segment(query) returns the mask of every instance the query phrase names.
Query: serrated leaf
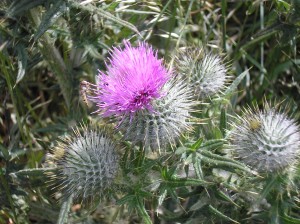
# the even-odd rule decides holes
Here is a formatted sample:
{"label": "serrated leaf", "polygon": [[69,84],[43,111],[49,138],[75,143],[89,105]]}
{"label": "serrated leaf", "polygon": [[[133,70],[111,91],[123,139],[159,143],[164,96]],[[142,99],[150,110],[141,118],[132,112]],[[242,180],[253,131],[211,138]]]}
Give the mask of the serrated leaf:
{"label": "serrated leaf", "polygon": [[100,8],[98,8],[90,4],[88,5],[82,5],[79,3],[71,1],[70,4],[71,6],[79,9],[87,11],[91,13],[94,13],[104,18],[114,22],[120,25],[128,28],[136,33],[140,36],[142,36],[134,25],[126,21],[116,17],[110,13]]}
{"label": "serrated leaf", "polygon": [[234,91],[236,91],[237,88],[239,84],[248,73],[249,75],[249,70],[251,69],[248,69],[246,70],[239,75],[226,90],[224,93],[225,96],[231,95]]}
{"label": "serrated leaf", "polygon": [[65,12],[67,8],[65,2],[62,0],[57,0],[52,6],[44,15],[34,36],[34,40],[36,41],[38,39],[48,30],[50,26],[52,26],[59,17]]}
{"label": "serrated leaf", "polygon": [[12,17],[20,14],[23,12],[33,8],[39,5],[41,5],[47,2],[49,0],[15,0],[10,6],[8,10],[7,11],[7,15],[8,17]]}

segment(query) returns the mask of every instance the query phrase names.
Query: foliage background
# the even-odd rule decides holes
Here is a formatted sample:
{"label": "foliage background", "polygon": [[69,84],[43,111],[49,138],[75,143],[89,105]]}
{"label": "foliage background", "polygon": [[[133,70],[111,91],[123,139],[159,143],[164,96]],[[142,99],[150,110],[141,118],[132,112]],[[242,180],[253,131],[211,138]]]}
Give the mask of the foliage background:
{"label": "foliage background", "polygon": [[[205,46],[217,53],[223,54],[231,65],[231,76],[236,77],[244,72],[245,76],[240,83],[237,91],[220,104],[216,102],[215,106],[229,117],[234,112],[239,113],[242,106],[256,102],[261,106],[264,96],[267,100],[286,99],[290,102],[291,111],[299,115],[300,90],[299,43],[300,1],[294,0],[240,1],[236,0],[226,1],[199,0],[183,1],[178,0],[152,1],[139,1],[131,0],[119,1],[23,0],[2,0],[0,4],[0,162],[0,223],[51,223],[56,222],[61,206],[54,202],[45,183],[45,177],[39,172],[29,176],[25,170],[44,167],[45,157],[59,136],[64,134],[78,122],[88,119],[93,105],[86,106],[80,95],[80,81],[85,80],[93,82],[98,69],[103,70],[111,46],[120,46],[123,39],[129,39],[133,43],[142,40],[149,42],[158,50],[160,57],[164,57],[166,62],[171,61],[175,49],[186,46]],[[106,202],[101,204],[91,216],[85,217],[80,209],[74,205],[71,209],[71,217],[78,222],[110,223],[113,215],[117,214],[120,222],[141,222],[135,211],[126,216],[127,208],[122,213],[115,213],[120,209],[111,202]],[[220,129],[216,125],[211,129],[204,123],[202,134],[206,140],[220,138]],[[225,211],[224,207],[220,206],[220,211],[239,221],[251,216],[246,208],[239,213]],[[154,202],[147,207],[153,222],[158,223],[162,220],[157,217]],[[206,223],[226,223],[226,217],[212,215]],[[186,222],[193,219],[173,216],[179,218],[168,222]],[[264,220],[278,220],[278,217],[267,215]],[[300,223],[299,219],[290,219],[290,223]],[[299,212],[292,212],[295,217],[300,218]]]}

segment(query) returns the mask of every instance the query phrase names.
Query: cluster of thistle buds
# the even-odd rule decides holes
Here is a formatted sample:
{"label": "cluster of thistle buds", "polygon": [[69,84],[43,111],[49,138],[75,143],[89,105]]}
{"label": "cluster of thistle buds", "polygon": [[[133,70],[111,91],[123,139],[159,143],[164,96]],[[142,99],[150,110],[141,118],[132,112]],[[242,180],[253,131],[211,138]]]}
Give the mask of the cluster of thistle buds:
{"label": "cluster of thistle buds", "polygon": [[[85,100],[92,102],[98,107],[95,112],[110,122],[122,135],[124,141],[128,141],[133,145],[143,146],[143,150],[163,152],[176,147],[184,133],[191,132],[193,125],[193,114],[200,101],[221,94],[226,85],[228,78],[227,74],[228,66],[223,62],[223,58],[200,48],[181,50],[177,52],[174,58],[174,68],[167,68],[162,60],[158,58],[158,53],[148,44],[141,42],[134,48],[128,41],[124,41],[124,48],[113,48],[106,64],[106,72],[100,71],[96,78],[96,84],[84,82],[82,86]],[[52,175],[53,179],[59,183],[59,189],[70,195],[86,200],[100,194],[112,186],[117,175],[119,158],[117,151],[118,146],[110,135],[99,129],[92,129],[85,127],[81,133],[77,128],[74,134],[64,138],[53,151],[61,156],[56,157],[59,174]],[[294,120],[288,118],[285,113],[280,113],[267,105],[264,110],[245,110],[244,114],[237,119],[228,135],[230,149],[234,151],[235,157],[247,165],[261,172],[272,172],[282,170],[296,161],[300,145],[299,129]]]}

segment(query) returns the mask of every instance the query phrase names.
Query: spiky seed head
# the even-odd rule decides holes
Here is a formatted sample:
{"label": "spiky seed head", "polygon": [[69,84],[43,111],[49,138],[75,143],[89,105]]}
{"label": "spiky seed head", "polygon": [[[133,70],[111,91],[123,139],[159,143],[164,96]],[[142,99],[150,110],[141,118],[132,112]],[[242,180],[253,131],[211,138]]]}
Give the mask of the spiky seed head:
{"label": "spiky seed head", "polygon": [[177,73],[187,79],[192,89],[194,89],[194,92],[196,99],[203,99],[211,97],[216,94],[223,90],[229,77],[227,74],[227,65],[223,62],[223,58],[220,56],[207,51],[203,48],[196,48],[190,48],[180,49],[175,55],[174,62],[174,66]]}
{"label": "spiky seed head", "polygon": [[151,149],[152,151],[164,149],[169,146],[174,146],[182,134],[191,130],[192,126],[191,119],[192,118],[191,113],[193,111],[193,107],[196,105],[196,101],[191,101],[192,93],[183,81],[178,78],[173,78],[165,84],[162,90],[164,94],[161,98],[157,99],[152,102],[153,110],[142,110],[136,113],[133,117],[127,116],[124,117],[119,127],[124,136],[124,139],[136,144],[142,143],[145,149]]}
{"label": "spiky seed head", "polygon": [[228,137],[230,144],[230,149],[232,149],[235,156],[243,162],[259,172],[268,173],[278,172],[283,170],[293,164],[296,160],[299,154],[300,146],[300,138],[299,127],[294,120],[288,117],[287,113],[275,107],[271,107],[266,103],[263,110],[259,110],[258,108],[244,110],[243,115],[237,117],[236,121],[233,124],[233,129],[229,132]]}
{"label": "spiky seed head", "polygon": [[51,180],[50,183],[55,187],[53,188],[61,191],[66,198],[72,194],[74,198],[85,202],[89,202],[96,198],[101,197],[106,190],[112,187],[115,178],[116,178],[119,165],[119,157],[116,150],[118,146],[116,144],[109,136],[107,131],[98,128],[81,125],[82,127],[76,127],[72,134],[65,136],[60,139],[50,155],[51,159],[57,166],[57,172],[50,173]]}

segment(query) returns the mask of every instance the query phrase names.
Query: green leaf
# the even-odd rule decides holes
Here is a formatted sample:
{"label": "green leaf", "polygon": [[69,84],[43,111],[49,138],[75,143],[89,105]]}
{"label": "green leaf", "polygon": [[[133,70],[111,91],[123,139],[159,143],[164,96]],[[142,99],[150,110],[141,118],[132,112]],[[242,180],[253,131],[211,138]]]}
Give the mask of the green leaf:
{"label": "green leaf", "polygon": [[20,177],[33,177],[44,176],[45,174],[45,172],[50,172],[55,170],[55,168],[38,168],[34,169],[25,169],[12,173],[10,173],[10,175],[14,175]]}
{"label": "green leaf", "polygon": [[212,164],[217,167],[226,167],[234,169],[239,169],[247,172],[251,174],[256,174],[255,172],[251,170],[243,164],[239,162],[223,156],[217,155],[205,150],[199,150],[199,152],[197,152],[197,155],[201,160],[202,161],[211,165]]}
{"label": "green leaf", "polygon": [[194,158],[193,164],[196,174],[198,178],[203,179],[204,177],[201,165],[201,160],[195,156],[194,156],[193,160]]}
{"label": "green leaf", "polygon": [[236,91],[237,88],[239,84],[246,75],[249,74],[249,70],[251,69],[248,69],[246,70],[238,76],[226,90],[224,93],[225,96],[229,96],[230,95],[235,91]]}
{"label": "green leaf", "polygon": [[212,182],[208,182],[203,180],[190,178],[181,178],[175,179],[176,178],[169,180],[165,180],[164,183],[165,183],[169,186],[173,188],[179,187],[190,186],[204,186],[206,187],[213,184]]}
{"label": "green leaf", "polygon": [[238,222],[237,221],[232,219],[221,212],[212,206],[210,205],[207,207],[209,207],[209,211],[212,212],[210,213],[224,220],[229,221],[235,223],[240,223]]}
{"label": "green leaf", "polygon": [[192,150],[195,151],[199,148],[203,141],[203,138],[199,138],[191,147]]}
{"label": "green leaf", "polygon": [[226,112],[225,108],[223,108],[221,109],[220,122],[220,129],[222,133],[223,137],[225,137],[227,126],[227,121]]}
{"label": "green leaf", "polygon": [[191,211],[195,211],[200,209],[204,206],[208,204],[210,200],[207,196],[206,194],[208,193],[205,192],[203,193],[201,193],[200,196],[201,200],[199,200],[194,204],[192,205],[190,209]]}
{"label": "green leaf", "polygon": [[52,26],[57,19],[65,12],[67,8],[65,3],[63,0],[59,0],[55,2],[50,9],[51,10],[46,11],[46,12],[43,17],[41,23],[40,23],[34,36],[34,40],[36,41],[38,39],[48,30],[50,26]]}
{"label": "green leaf", "polygon": [[140,217],[143,219],[143,223],[148,224],[152,224],[152,223],[151,219],[146,210],[143,204],[143,200],[139,197],[136,197],[136,203],[135,207]]}
{"label": "green leaf", "polygon": [[126,195],[120,199],[115,203],[118,205],[122,205],[127,203],[128,205],[129,203],[130,202],[135,199],[135,195],[131,194],[127,194],[129,195]]}
{"label": "green leaf", "polygon": [[70,5],[73,7],[90,12],[90,13],[94,13],[104,18],[112,21],[120,25],[128,28],[136,33],[140,36],[142,36],[134,25],[126,21],[116,17],[108,12],[100,8],[98,8],[90,4],[88,5],[81,5],[81,4],[71,0]]}
{"label": "green leaf", "polygon": [[266,184],[264,187],[262,192],[260,193],[259,198],[258,200],[260,201],[266,197],[267,197],[268,194],[278,186],[280,186],[279,179],[280,178],[276,175],[273,176],[273,175],[268,178],[267,177]]}
{"label": "green leaf", "polygon": [[229,202],[238,207],[241,207],[235,203],[230,197],[223,192],[219,190],[215,190],[217,191],[217,196],[223,199],[224,200]]}
{"label": "green leaf", "polygon": [[15,86],[16,85],[22,80],[25,74],[27,66],[27,53],[25,48],[24,45],[19,45],[17,46],[18,58],[18,72]]}
{"label": "green leaf", "polygon": [[159,196],[158,201],[158,205],[162,205],[163,202],[167,195],[168,190],[167,192],[167,190],[163,190],[163,193]]}
{"label": "green leaf", "polygon": [[9,160],[9,156],[10,157],[8,149],[2,145],[0,142],[0,159],[1,157],[5,159],[5,160]]}
{"label": "green leaf", "polygon": [[63,202],[60,210],[59,216],[57,222],[57,224],[63,224],[67,223],[68,219],[68,215],[71,205],[73,202],[73,193],[67,200]]}
{"label": "green leaf", "polygon": [[8,10],[7,11],[7,15],[8,17],[12,17],[18,15],[39,5],[41,5],[47,2],[49,0],[15,0],[10,6]]}
{"label": "green leaf", "polygon": [[214,140],[209,140],[203,143],[197,150],[198,151],[202,150],[206,150],[211,151],[209,150],[215,149],[222,146],[223,145],[225,141],[222,139],[212,139]]}
{"label": "green leaf", "polygon": [[46,181],[45,183],[46,173],[47,172],[52,172],[56,170],[53,168],[40,168],[38,169],[26,169],[15,172],[9,174],[11,177],[14,183],[25,188],[34,188],[44,186],[48,183]]}
{"label": "green leaf", "polygon": [[284,220],[284,223],[287,224],[300,224],[300,219],[289,216],[287,214],[284,214],[283,218],[282,216],[282,220]]}

